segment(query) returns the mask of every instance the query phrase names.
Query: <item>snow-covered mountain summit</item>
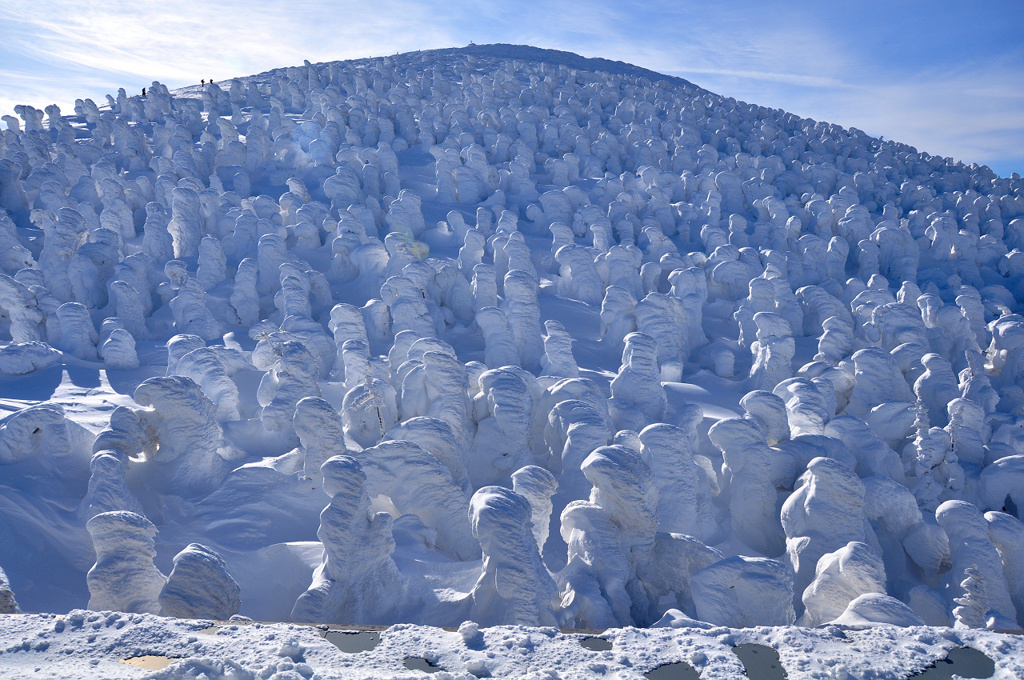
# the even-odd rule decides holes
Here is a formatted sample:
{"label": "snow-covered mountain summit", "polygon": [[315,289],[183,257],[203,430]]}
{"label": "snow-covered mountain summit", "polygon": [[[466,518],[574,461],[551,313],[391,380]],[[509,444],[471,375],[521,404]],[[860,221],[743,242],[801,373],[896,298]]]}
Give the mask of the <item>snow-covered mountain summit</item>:
{"label": "snow-covered mountain summit", "polygon": [[1024,623],[1023,317],[1024,184],[860,132],[721,97],[684,81],[616,62],[521,46],[492,45],[287,68],[172,93],[157,82],[142,95],[78,101],[73,116],[21,106],[0,137],[0,370],[6,415],[0,427],[0,563],[22,608],[36,612],[86,607],[193,617],[357,623],[514,624],[599,628],[696,619],[723,626],[849,623],[1015,628]]}
{"label": "snow-covered mountain summit", "polygon": [[[682,78],[663,74],[628,63],[601,58],[588,58],[568,51],[540,48],[532,45],[496,44],[472,44],[462,47],[418,51],[394,55],[387,58],[403,65],[422,64],[435,64],[442,62],[460,61],[468,57],[475,57],[479,66],[486,68],[480,61],[485,59],[491,67],[501,61],[514,60],[535,63],[540,63],[582,71],[589,71],[666,81],[698,89],[696,85]],[[350,60],[342,63],[363,66],[379,61],[380,57]]]}

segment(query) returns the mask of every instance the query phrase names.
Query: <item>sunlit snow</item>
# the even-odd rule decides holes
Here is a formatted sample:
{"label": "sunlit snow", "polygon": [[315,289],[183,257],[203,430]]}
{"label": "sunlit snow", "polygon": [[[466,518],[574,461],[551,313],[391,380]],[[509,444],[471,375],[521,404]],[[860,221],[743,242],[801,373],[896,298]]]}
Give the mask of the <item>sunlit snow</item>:
{"label": "sunlit snow", "polygon": [[[573,642],[555,629],[613,629],[639,674],[678,661],[743,677],[739,660],[721,651],[745,642],[776,646],[791,677],[854,678],[855,654],[806,660],[850,632],[910,650],[859,660],[882,673],[921,670],[955,646],[976,646],[1011,677],[1024,657],[1020,640],[966,629],[1017,630],[1024,622],[1024,316],[1024,184],[890,141],[711,94],[687,82],[619,63],[500,44],[297,67],[173,92],[156,82],[142,94],[78,101],[73,115],[21,106],[0,136],[0,610],[61,614],[0,619],[0,664],[55,652],[7,644],[53,626],[136,627],[144,643],[112,642],[126,660],[151,654],[190,657],[191,673],[234,678],[269,667],[256,627],[245,627],[248,652],[192,641],[176,651],[158,643],[160,625],[180,636],[201,626],[137,615],[355,625],[415,624],[459,628],[431,642],[430,628],[394,627],[380,646],[405,635],[404,655],[461,677],[625,677],[626,656],[608,650],[572,651],[605,659],[550,672],[492,661],[503,634],[523,649]],[[309,628],[283,628],[273,646],[292,671],[334,649]],[[654,639],[682,629],[699,639],[687,653],[651,651]],[[412,671],[397,658],[363,667],[368,677]],[[124,612],[93,619],[84,609]]]}

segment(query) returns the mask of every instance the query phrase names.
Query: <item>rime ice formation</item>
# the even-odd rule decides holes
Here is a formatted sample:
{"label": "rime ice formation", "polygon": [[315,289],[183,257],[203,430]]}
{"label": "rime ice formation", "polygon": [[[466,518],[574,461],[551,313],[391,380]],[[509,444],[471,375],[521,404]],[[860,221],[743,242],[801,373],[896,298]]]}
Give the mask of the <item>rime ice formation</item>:
{"label": "rime ice formation", "polygon": [[56,365],[62,360],[59,352],[44,342],[33,341],[18,343],[11,343],[0,349],[0,375],[18,376],[27,374]]}
{"label": "rime ice formation", "polygon": [[313,622],[364,620],[385,623],[397,616],[405,587],[404,580],[391,556],[395,546],[391,530],[392,520],[388,514],[372,512],[366,490],[366,479],[357,460],[347,456],[335,456],[325,462],[322,469],[324,490],[331,500],[321,515],[320,526],[317,535],[325,547],[323,561],[314,573],[312,584],[297,600],[291,614],[292,620]]}
{"label": "rime ice formation", "polygon": [[[197,336],[173,336],[168,343],[168,375],[176,375],[191,378],[216,405],[218,422],[240,420],[240,395],[236,380],[242,372],[252,370],[253,366],[239,350],[218,346],[206,347],[204,342]],[[171,345],[177,338],[189,337],[190,343],[181,343],[172,350]],[[177,354],[178,350],[186,352],[171,365],[171,354]]]}
{"label": "rime ice formation", "polygon": [[979,608],[980,626],[972,620],[968,627],[986,627],[994,617],[997,623],[991,627],[1001,628],[1006,625],[1003,621],[1016,621],[1017,613],[1011,598],[1008,584],[1003,572],[1003,559],[990,538],[986,520],[978,508],[968,502],[952,500],[941,504],[934,515],[949,537],[952,560],[952,567],[944,580],[949,596],[964,596],[968,589],[963,585],[971,575],[972,605]]}
{"label": "rime ice formation", "polygon": [[845,626],[858,627],[869,626],[873,624],[884,624],[898,626],[919,626],[924,623],[923,619],[909,606],[896,598],[878,593],[866,593],[852,600],[842,615],[836,618],[833,623]]}
{"label": "rime ice formation", "polygon": [[0,613],[5,614],[10,614],[19,613],[19,609],[5,573],[0,568]]}
{"label": "rime ice formation", "polygon": [[708,435],[712,442],[723,454],[722,480],[727,486],[732,533],[741,541],[755,550],[764,554],[778,555],[783,550],[783,538],[775,508],[776,504],[776,491],[770,476],[771,450],[764,438],[764,433],[752,421],[744,419],[728,419],[717,422],[709,431]]}
{"label": "rime ice formation", "polygon": [[542,369],[542,375],[549,375],[563,377],[579,377],[579,369],[571,350],[571,337],[560,322],[548,319],[545,323],[546,334],[544,338],[544,354],[541,360]]}
{"label": "rime ice formation", "polygon": [[558,622],[555,613],[559,597],[554,582],[542,562],[532,531],[532,513],[530,501],[524,496],[503,487],[486,486],[479,489],[470,501],[470,515],[474,536],[479,540],[483,553],[483,570],[472,592],[473,607],[471,611],[474,620],[486,625],[498,621],[509,621],[521,625],[554,625]]}
{"label": "rime ice formation", "polygon": [[145,95],[81,101],[72,115],[21,106],[0,134],[0,464],[2,562],[25,611],[97,607],[192,616],[349,623],[522,624],[600,628],[692,619],[732,626],[893,623],[995,627],[1023,625],[1024,489],[1024,183],[840,127],[718,96],[685,82],[623,64],[516,46],[474,46],[357,61],[309,64],[173,92],[156,82]]}
{"label": "rime ice formation", "polygon": [[50,483],[68,483],[60,478],[61,471],[72,476],[88,471],[88,443],[91,433],[83,432],[81,427],[67,418],[67,412],[59,405],[50,403],[33,406],[19,410],[7,417],[0,427],[0,465],[21,465],[23,470],[34,475],[57,474],[56,479],[46,480]]}
{"label": "rime ice formation", "polygon": [[997,549],[1003,564],[1003,569],[1013,604],[1016,609],[1018,625],[1024,617],[1024,571],[1020,568],[1024,560],[1024,525],[1016,518],[1003,512],[987,512],[984,517],[988,523],[989,537]]}
{"label": "rime ice formation", "polygon": [[92,360],[97,359],[97,347],[98,335],[86,307],[76,302],[66,302],[55,311],[60,327],[59,341],[55,342],[56,348],[81,359]]}
{"label": "rime ice formation", "polygon": [[783,563],[771,559],[736,556],[718,561],[696,573],[691,582],[697,617],[713,624],[740,627],[759,625],[789,625],[796,621],[792,603],[793,595],[792,574]]}
{"label": "rime ice formation", "polygon": [[802,625],[814,626],[826,623],[843,615],[852,601],[867,593],[885,594],[886,581],[883,561],[865,543],[851,542],[839,550],[823,555],[817,562],[814,579],[801,595],[805,613],[800,621]]}
{"label": "rime ice formation", "polygon": [[160,613],[161,609],[158,599],[167,581],[153,563],[156,552],[153,539],[158,529],[143,516],[127,511],[114,511],[98,514],[88,521],[87,525],[96,555],[96,562],[88,572],[89,606],[94,609],[133,612]]}
{"label": "rime ice formation", "polygon": [[227,571],[224,561],[216,552],[200,544],[192,543],[174,557],[173,567],[159,595],[159,601],[162,615],[183,618],[201,618],[225,620],[238,613],[240,607],[239,586]]}
{"label": "rime ice formation", "polygon": [[107,368],[124,370],[138,368],[140,364],[137,354],[135,339],[128,331],[122,328],[114,328],[100,348],[99,352]]}
{"label": "rime ice formation", "polygon": [[344,396],[342,410],[343,429],[346,437],[361,447],[371,447],[381,440],[387,430],[398,422],[398,413],[396,391],[388,382],[368,376],[364,382],[349,389]]}
{"label": "rime ice formation", "polygon": [[438,550],[454,558],[465,560],[479,555],[479,548],[470,532],[470,519],[465,512],[467,497],[440,460],[414,442],[401,440],[383,442],[361,452],[359,459],[367,478],[367,491],[373,499],[380,495],[386,496],[399,514],[415,514],[424,525],[437,533],[436,543]]}
{"label": "rime ice formation", "polygon": [[552,507],[551,497],[557,489],[557,479],[547,470],[538,466],[530,465],[519,469],[512,475],[513,491],[527,499],[530,503],[532,531],[537,543],[538,551],[542,552],[547,540],[549,532],[549,523]]}
{"label": "rime ice formation", "polygon": [[781,511],[781,522],[786,535],[786,552],[795,575],[796,592],[802,594],[816,576],[817,566],[824,555],[840,548],[852,541],[865,543],[875,539],[864,513],[864,484],[849,467],[833,459],[819,457],[810,461],[793,494],[786,499]]}
{"label": "rime ice formation", "polygon": [[90,519],[100,513],[114,511],[128,511],[142,515],[144,511],[137,498],[128,487],[125,478],[127,467],[127,456],[119,450],[110,449],[94,452],[90,462],[90,473],[87,492],[78,510]]}
{"label": "rime ice formation", "polygon": [[608,404],[616,424],[620,429],[629,429],[640,430],[647,424],[660,421],[665,415],[667,407],[667,399],[661,383],[658,365],[658,349],[654,339],[640,332],[627,335],[624,340],[625,344],[622,354],[622,362],[617,375],[611,382],[610,387],[612,399]]}
{"label": "rime ice formation", "polygon": [[569,611],[577,623],[589,627],[611,621],[619,625],[634,618],[643,620],[649,607],[649,596],[637,572],[645,564],[655,549],[658,493],[650,468],[636,450],[620,445],[598,447],[583,462],[580,469],[593,486],[588,500],[573,501],[561,512],[561,536],[568,546],[568,565],[559,575],[563,592],[563,600],[571,603]]}
{"label": "rime ice formation", "polygon": [[262,339],[253,351],[252,360],[255,367],[265,372],[257,390],[257,398],[262,408],[260,419],[267,432],[277,433],[286,431],[290,428],[295,406],[302,398],[319,395],[318,377],[320,373],[316,356],[304,343],[297,339],[290,339],[287,334],[281,333]]}
{"label": "rime ice formation", "polygon": [[293,422],[294,429],[299,440],[303,463],[302,467],[303,473],[308,479],[316,479],[320,476],[323,463],[329,458],[346,450],[343,429],[340,416],[330,403],[320,397],[306,397],[296,404]]}
{"label": "rime ice formation", "polygon": [[183,492],[204,492],[216,487],[227,473],[229,452],[222,447],[222,430],[216,421],[214,405],[195,382],[188,378],[171,376],[147,379],[135,390],[134,399],[142,408],[137,413],[144,438],[140,449],[124,451],[129,454],[143,453],[151,460],[149,476],[157,484]]}
{"label": "rime ice formation", "polygon": [[759,312],[752,317],[756,328],[756,339],[751,345],[751,351],[754,355],[753,364],[750,371],[750,376],[753,386],[758,389],[770,389],[786,378],[791,377],[791,363],[796,350],[790,325],[781,315],[770,312]]}
{"label": "rime ice formation", "polygon": [[658,513],[659,531],[689,535],[703,541],[710,541],[717,532],[710,486],[707,475],[693,459],[693,441],[696,437],[673,425],[658,423],[647,427],[639,433],[642,454],[649,464],[654,475],[659,492]]}
{"label": "rime ice formation", "polygon": [[514,470],[531,462],[529,449],[530,419],[534,401],[530,394],[529,386],[521,373],[511,366],[482,372],[478,378],[480,392],[474,399],[474,412],[477,416],[477,427],[472,449],[469,472],[471,478],[477,485],[485,481],[497,482],[508,478]]}

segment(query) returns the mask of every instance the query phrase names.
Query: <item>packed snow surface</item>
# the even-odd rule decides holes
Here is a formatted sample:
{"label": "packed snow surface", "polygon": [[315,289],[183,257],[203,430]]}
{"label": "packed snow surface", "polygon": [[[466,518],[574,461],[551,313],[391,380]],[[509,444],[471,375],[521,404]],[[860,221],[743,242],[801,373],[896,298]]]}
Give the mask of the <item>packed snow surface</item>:
{"label": "packed snow surface", "polygon": [[[468,622],[456,629],[398,623],[379,633],[354,633],[281,623],[268,624],[175,619],[150,615],[74,610],[65,615],[43,614],[0,616],[4,639],[0,644],[0,678],[151,680],[328,680],[425,679],[425,669],[438,680],[474,680],[478,678],[527,678],[531,680],[590,680],[596,678],[643,680],[684,664],[706,680],[808,680],[908,679],[966,651],[982,659],[981,674],[952,666],[957,675],[1014,680],[1024,676],[1024,638],[981,630],[881,625],[855,630],[832,625],[818,628],[784,627],[723,628],[671,614],[656,628],[617,628],[598,634],[564,633],[553,627],[498,626],[482,628]],[[776,650],[784,675],[752,672],[739,654],[751,645],[769,655]],[[662,678],[696,677],[666,673]]]}
{"label": "packed snow surface", "polygon": [[[717,651],[750,640],[778,647],[792,677],[842,678],[843,648],[886,643],[892,648],[867,662],[894,672],[893,648],[909,645],[904,670],[926,667],[953,644],[975,645],[1009,675],[1017,640],[967,629],[1016,630],[1024,620],[1024,182],[832,125],[714,95],[687,82],[619,63],[499,44],[298,67],[173,92],[156,82],[142,95],[77,101],[74,115],[19,106],[0,138],[0,612],[68,614],[0,618],[0,669],[13,657],[52,666],[63,629],[137,631],[146,642],[116,653],[205,657],[186,672],[242,678],[271,662],[262,650],[230,670],[239,639],[278,647],[296,668],[330,647],[302,628],[242,627],[231,643],[185,634],[196,626],[146,616],[345,624],[461,626],[462,636],[412,626],[390,628],[384,641],[404,640],[453,673],[578,677],[542,663],[492,667],[488,651],[500,644],[540,660],[546,643],[568,653],[557,629],[681,626],[710,646],[677,654],[662,635],[629,628],[609,634],[633,652],[588,660],[586,675],[626,677],[676,659],[704,669]],[[812,626],[868,628],[848,639]],[[404,672],[381,661],[366,676]],[[83,608],[122,611],[95,618]]]}

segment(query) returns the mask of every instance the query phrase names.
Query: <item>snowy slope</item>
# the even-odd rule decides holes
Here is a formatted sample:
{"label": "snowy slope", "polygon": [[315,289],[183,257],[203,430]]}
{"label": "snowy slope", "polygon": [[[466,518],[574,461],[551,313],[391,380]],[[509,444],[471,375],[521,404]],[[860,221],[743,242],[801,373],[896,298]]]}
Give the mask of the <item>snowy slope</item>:
{"label": "snowy slope", "polygon": [[363,624],[518,625],[603,629],[690,618],[725,627],[895,624],[1012,630],[1024,625],[1023,317],[1024,184],[830,124],[719,97],[690,83],[625,64],[523,46],[492,45],[296,67],[173,92],[155,82],[145,95],[78,102],[74,116],[21,106],[0,139],[0,551],[0,566],[22,611],[63,613],[82,608],[194,618]]}

